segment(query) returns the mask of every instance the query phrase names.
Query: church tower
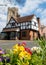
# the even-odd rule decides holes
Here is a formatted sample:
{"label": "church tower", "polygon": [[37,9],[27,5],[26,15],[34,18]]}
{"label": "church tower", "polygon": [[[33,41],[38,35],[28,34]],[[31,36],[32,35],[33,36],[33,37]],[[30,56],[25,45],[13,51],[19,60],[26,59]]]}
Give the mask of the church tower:
{"label": "church tower", "polygon": [[20,16],[18,13],[18,8],[12,7],[11,9],[9,6],[8,11],[7,21],[9,21],[11,17],[15,17],[16,18]]}

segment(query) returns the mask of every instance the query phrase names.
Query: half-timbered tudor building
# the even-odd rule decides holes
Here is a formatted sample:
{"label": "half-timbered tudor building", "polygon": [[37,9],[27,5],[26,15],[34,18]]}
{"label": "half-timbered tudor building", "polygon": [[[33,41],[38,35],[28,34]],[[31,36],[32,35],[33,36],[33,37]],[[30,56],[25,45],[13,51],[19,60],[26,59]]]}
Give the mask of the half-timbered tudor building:
{"label": "half-timbered tudor building", "polygon": [[[7,23],[6,27],[4,28],[3,29],[2,34],[4,35],[3,39],[13,40],[17,39],[24,40],[33,40],[38,38],[40,33],[40,19],[35,16],[34,14],[32,15],[21,17],[20,18],[17,12],[17,16],[14,16],[12,15]],[[15,15],[14,11],[13,14]],[[10,13],[10,15],[11,15],[11,14]]]}

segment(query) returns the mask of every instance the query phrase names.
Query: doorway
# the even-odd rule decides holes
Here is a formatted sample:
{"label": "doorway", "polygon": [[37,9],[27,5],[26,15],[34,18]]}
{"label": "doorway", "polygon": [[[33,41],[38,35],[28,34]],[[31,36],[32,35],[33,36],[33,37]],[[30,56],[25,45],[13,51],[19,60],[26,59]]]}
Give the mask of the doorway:
{"label": "doorway", "polygon": [[6,40],[10,40],[10,32],[7,32],[6,39]]}

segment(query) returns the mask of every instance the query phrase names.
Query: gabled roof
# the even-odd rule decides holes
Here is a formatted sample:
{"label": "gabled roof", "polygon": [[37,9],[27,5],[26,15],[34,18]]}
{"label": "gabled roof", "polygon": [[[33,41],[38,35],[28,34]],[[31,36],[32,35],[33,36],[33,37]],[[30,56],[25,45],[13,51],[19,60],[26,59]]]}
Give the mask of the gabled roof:
{"label": "gabled roof", "polygon": [[34,15],[30,15],[30,16],[18,17],[17,20],[19,22],[26,22],[31,21]]}
{"label": "gabled roof", "polygon": [[[19,23],[24,22],[26,22],[31,21],[34,16],[34,13],[33,15],[21,17],[16,17],[18,18],[14,17],[10,17],[12,18],[17,22]],[[10,20],[11,20],[11,19],[10,18]]]}

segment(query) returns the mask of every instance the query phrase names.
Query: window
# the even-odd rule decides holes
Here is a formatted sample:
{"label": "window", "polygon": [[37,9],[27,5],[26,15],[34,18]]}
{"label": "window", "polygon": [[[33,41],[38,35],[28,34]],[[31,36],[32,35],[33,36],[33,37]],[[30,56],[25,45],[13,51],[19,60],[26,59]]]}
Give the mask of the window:
{"label": "window", "polygon": [[28,29],[28,26],[26,26],[26,29]]}
{"label": "window", "polygon": [[30,29],[31,27],[29,24],[28,28]]}
{"label": "window", "polygon": [[15,26],[17,26],[17,23],[15,23]]}
{"label": "window", "polygon": [[20,24],[19,22],[17,26],[20,26]]}
{"label": "window", "polygon": [[31,24],[34,25],[34,21],[33,20]]}
{"label": "window", "polygon": [[26,25],[28,25],[28,22],[26,22]]}
{"label": "window", "polygon": [[22,33],[22,37],[26,37],[26,31],[23,31]]}
{"label": "window", "polygon": [[11,23],[11,26],[15,26],[15,23]]}
{"label": "window", "polygon": [[25,23],[22,24],[25,25]]}
{"label": "window", "polygon": [[21,25],[21,31],[23,29]]}
{"label": "window", "polygon": [[23,26],[23,29],[25,29],[25,26]]}
{"label": "window", "polygon": [[11,38],[15,37],[15,32],[11,32],[10,37],[13,37]]}
{"label": "window", "polygon": [[11,18],[10,23],[16,22],[12,19]]}
{"label": "window", "polygon": [[21,27],[23,25],[21,22]]}
{"label": "window", "polygon": [[34,26],[36,26],[36,22],[34,22]]}

